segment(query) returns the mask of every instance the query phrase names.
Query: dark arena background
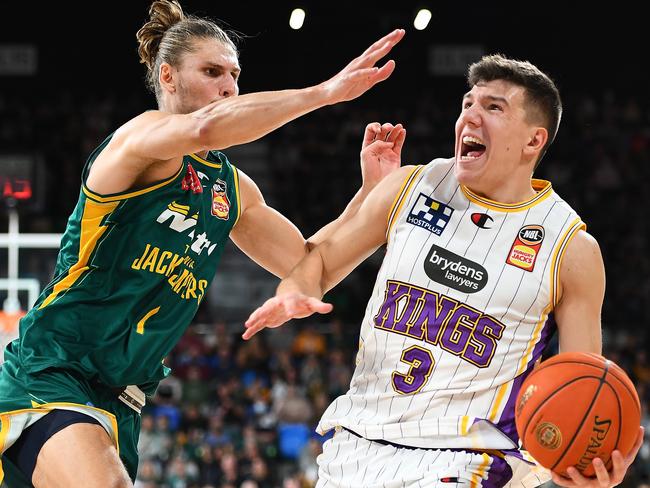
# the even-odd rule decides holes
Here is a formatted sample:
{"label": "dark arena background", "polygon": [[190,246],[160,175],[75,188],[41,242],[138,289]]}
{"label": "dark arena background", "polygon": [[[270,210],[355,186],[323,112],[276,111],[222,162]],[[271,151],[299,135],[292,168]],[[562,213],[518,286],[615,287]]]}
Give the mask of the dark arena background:
{"label": "dark arena background", "polygon": [[[537,171],[579,213],[601,246],[607,273],[607,288],[603,312],[604,354],[621,365],[635,382],[642,404],[642,423],[649,426],[650,372],[648,328],[650,321],[650,218],[650,119],[647,18],[637,5],[547,3],[449,2],[218,2],[182,0],[185,12],[222,20],[245,37],[240,42],[241,93],[310,86],[331,77],[375,39],[397,27],[406,28],[406,36],[390,55],[398,65],[390,78],[353,102],[327,107],[296,120],[256,142],[224,150],[230,160],[256,180],[268,203],[289,217],[307,237],[339,214],[360,184],[359,153],[364,126],[371,121],[403,123],[408,133],[401,160],[409,164],[425,164],[434,158],[453,156],[454,126],[466,88],[466,65],[491,52],[531,61],[554,78],[563,97],[564,113],[557,139]],[[215,279],[192,325],[166,362],[174,370],[143,411],[138,487],[296,488],[314,486],[317,472],[316,460],[324,440],[313,430],[328,402],[346,391],[354,367],[360,321],[383,255],[381,249],[325,297],[336,306],[332,314],[301,320],[242,342],[243,323],[249,313],[274,293],[278,281],[229,244]],[[147,18],[148,1],[119,1],[102,3],[36,2],[4,2],[0,16],[0,258],[0,343],[15,336],[16,317],[52,278],[59,236],[78,198],[81,169],[90,151],[125,121],[155,105],[154,97],[145,90],[143,65],[139,65],[135,33]],[[639,487],[650,484],[650,446],[647,439],[622,486]],[[414,29],[413,21],[420,8],[428,8],[433,15],[425,30]],[[291,10],[300,7],[307,13],[301,29],[290,28]],[[12,231],[22,238],[20,246],[10,245]],[[545,355],[557,353],[556,339]],[[18,292],[6,292],[18,283]]]}

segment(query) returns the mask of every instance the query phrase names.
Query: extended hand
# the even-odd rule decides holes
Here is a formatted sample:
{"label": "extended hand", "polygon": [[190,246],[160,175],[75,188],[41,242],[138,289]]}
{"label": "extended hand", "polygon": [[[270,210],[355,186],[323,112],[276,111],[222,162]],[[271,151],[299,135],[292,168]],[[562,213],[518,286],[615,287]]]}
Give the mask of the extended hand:
{"label": "extended hand", "polygon": [[247,340],[264,328],[275,328],[294,318],[303,318],[311,315],[316,312],[323,314],[331,311],[333,307],[331,304],[325,303],[313,297],[298,293],[286,293],[272,298],[268,300],[261,306],[251,314],[245,324],[246,330],[242,336],[243,339]]}
{"label": "extended hand", "polygon": [[574,466],[567,469],[570,478],[564,477],[552,472],[553,481],[560,486],[570,488],[577,487],[600,488],[608,488],[619,485],[623,480],[628,468],[633,462],[639,450],[643,443],[644,433],[644,428],[640,427],[636,442],[631,452],[625,457],[616,449],[612,454],[612,471],[608,472],[602,460],[596,457],[592,462],[595,470],[596,478],[585,478]]}
{"label": "extended hand", "polygon": [[391,59],[380,68],[374,66],[378,60],[385,56],[402,38],[406,32],[402,29],[396,29],[373,44],[361,55],[350,62],[345,68],[332,78],[320,85],[326,92],[326,97],[332,104],[344,101],[348,101],[358,97],[376,84],[388,78],[395,68],[395,62]]}
{"label": "extended hand", "polygon": [[405,139],[406,131],[401,124],[393,125],[389,123],[380,124],[376,122],[367,125],[365,130],[361,153],[361,164],[363,184],[366,188],[372,189],[386,176],[399,168],[401,163],[401,152]]}

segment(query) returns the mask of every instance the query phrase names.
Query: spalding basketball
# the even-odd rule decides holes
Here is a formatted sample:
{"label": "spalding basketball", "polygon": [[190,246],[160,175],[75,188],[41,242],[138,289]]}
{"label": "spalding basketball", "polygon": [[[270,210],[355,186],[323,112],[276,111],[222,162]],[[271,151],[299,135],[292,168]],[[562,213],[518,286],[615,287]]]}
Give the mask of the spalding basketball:
{"label": "spalding basketball", "polygon": [[566,468],[573,466],[586,476],[595,476],[592,460],[597,457],[603,461],[608,470],[612,469],[611,453],[618,448],[624,456],[631,451],[639,431],[641,411],[639,398],[633,384],[622,368],[598,354],[572,352],[559,354],[540,364],[523,383],[516,402],[516,426],[524,448],[543,466],[566,477]]}

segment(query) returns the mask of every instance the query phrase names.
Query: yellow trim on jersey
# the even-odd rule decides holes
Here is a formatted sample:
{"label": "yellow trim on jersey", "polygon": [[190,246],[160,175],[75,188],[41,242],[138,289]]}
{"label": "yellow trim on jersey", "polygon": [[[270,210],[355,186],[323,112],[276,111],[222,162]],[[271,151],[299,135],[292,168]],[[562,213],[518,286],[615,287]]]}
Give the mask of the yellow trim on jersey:
{"label": "yellow trim on jersey", "polygon": [[142,335],[144,334],[144,330],[145,322],[152,316],[156,314],[157,314],[161,307],[159,306],[155,308],[146,313],[144,317],[137,323],[136,332],[137,333]]}
{"label": "yellow trim on jersey", "polygon": [[223,168],[221,163],[213,163],[206,160],[193,153],[189,154],[189,156],[195,160],[210,167],[211,167],[219,169]]}
{"label": "yellow trim on jersey", "polygon": [[[118,425],[116,417],[114,414],[106,410],[92,406],[69,402],[53,402],[42,404],[37,408],[29,408],[3,412],[0,415],[4,425],[5,416],[9,419],[7,420],[9,427],[11,424],[10,416],[13,416],[31,412],[40,413],[44,410],[48,411],[43,414],[44,415],[60,407],[79,407],[83,410],[90,410],[95,411],[107,417],[113,430],[116,448],[119,456],[119,436]],[[4,443],[9,430],[3,427],[0,433],[0,452],[4,451]]]}
{"label": "yellow trim on jersey", "polygon": [[169,210],[179,211],[177,212],[182,213],[186,216],[190,209],[190,205],[186,205],[178,204],[175,200],[168,205]]}
{"label": "yellow trim on jersey", "polygon": [[540,203],[552,194],[552,186],[549,181],[537,179],[532,179],[532,188],[538,193],[529,200],[511,204],[507,204],[498,202],[479,196],[463,185],[461,185],[461,189],[467,198],[472,202],[480,206],[493,210],[503,212],[515,212],[528,209]]}
{"label": "yellow trim on jersey", "polygon": [[587,225],[578,218],[573,221],[560,240],[560,244],[555,249],[552,260],[551,273],[551,302],[555,307],[559,301],[560,293],[560,272],[562,259],[570,242],[579,230],[585,230]]}
{"label": "yellow trim on jersey", "polygon": [[[546,323],[549,314],[552,309],[552,305],[548,304],[542,313],[540,321],[536,324],[531,338],[528,342],[528,346],[521,359],[516,373],[515,378],[524,372],[525,368],[529,361],[535,346],[539,341],[543,328]],[[495,422],[497,416],[498,416],[501,404],[510,386],[514,384],[514,379],[501,385],[498,390],[488,417],[491,422]]]}
{"label": "yellow trim on jersey", "polygon": [[241,203],[239,183],[239,179],[238,170],[235,166],[231,164],[233,168],[233,178],[235,185],[236,198],[237,208],[237,216],[233,226],[234,227],[237,223],[241,215]]}
{"label": "yellow trim on jersey", "polygon": [[185,165],[181,164],[180,168],[175,174],[175,175],[154,185],[136,191],[103,196],[94,192],[87,187],[83,182],[82,189],[86,196],[98,202],[104,203],[123,200],[145,194],[160,188],[170,183],[180,175],[183,170]]}
{"label": "yellow trim on jersey", "polygon": [[84,209],[81,221],[81,233],[79,241],[79,253],[77,262],[70,268],[66,277],[54,285],[53,290],[38,308],[41,309],[45,307],[50,303],[62,292],[70,288],[84,273],[90,269],[88,262],[92,254],[95,250],[98,242],[108,228],[106,225],[102,225],[104,217],[113,212],[120,203],[119,201],[104,203],[100,203],[86,198],[84,205]]}
{"label": "yellow trim on jersey", "polygon": [[386,237],[388,237],[403,204],[416,177],[426,166],[422,165],[420,166],[416,166],[408,175],[404,180],[399,191],[396,196],[388,212]]}
{"label": "yellow trim on jersey", "polygon": [[468,416],[464,416],[462,417],[461,426],[461,435],[464,436],[468,434],[468,425],[470,417]]}
{"label": "yellow trim on jersey", "polygon": [[480,488],[484,476],[487,469],[491,463],[491,457],[486,453],[481,453],[483,460],[476,473],[472,474],[472,478],[470,484],[470,488]]}
{"label": "yellow trim on jersey", "polygon": [[9,432],[11,424],[11,420],[7,412],[0,415],[0,421],[1,425],[0,436],[0,453],[4,452],[4,448],[7,436]]}
{"label": "yellow trim on jersey", "polygon": [[[4,447],[6,440],[8,434],[10,429],[11,423],[10,417],[3,413],[0,417],[0,423],[1,427],[0,434],[0,454],[5,451]],[[4,472],[2,466],[2,459],[0,456],[0,483],[2,483],[4,476]]]}

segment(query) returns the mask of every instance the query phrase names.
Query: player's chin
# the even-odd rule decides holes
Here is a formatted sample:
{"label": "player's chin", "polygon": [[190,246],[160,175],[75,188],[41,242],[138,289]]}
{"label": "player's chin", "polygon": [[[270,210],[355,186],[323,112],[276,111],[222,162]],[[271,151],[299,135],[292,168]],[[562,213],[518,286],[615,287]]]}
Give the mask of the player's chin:
{"label": "player's chin", "polygon": [[470,186],[478,181],[484,169],[486,161],[485,156],[479,156],[481,157],[469,160],[460,158],[456,158],[455,174],[459,182],[460,183],[466,186]]}

